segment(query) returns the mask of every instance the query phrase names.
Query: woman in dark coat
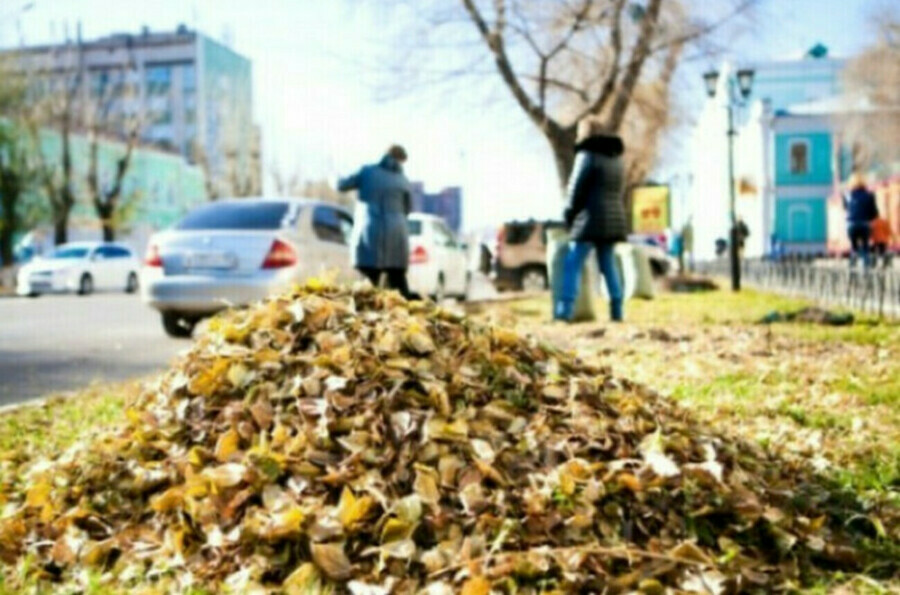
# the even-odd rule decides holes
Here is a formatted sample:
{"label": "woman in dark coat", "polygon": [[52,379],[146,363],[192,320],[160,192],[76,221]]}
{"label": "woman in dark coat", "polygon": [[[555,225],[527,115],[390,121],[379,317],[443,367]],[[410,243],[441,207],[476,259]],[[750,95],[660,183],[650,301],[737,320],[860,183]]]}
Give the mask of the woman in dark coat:
{"label": "woman in dark coat", "polygon": [[610,298],[610,314],[613,321],[623,320],[623,293],[618,271],[615,265],[614,245],[626,239],[627,225],[623,200],[624,172],[622,157],[624,146],[620,137],[605,134],[599,121],[591,118],[579,122],[575,163],[569,180],[568,200],[564,215],[571,242],[564,262],[561,298],[555,308],[555,319],[571,320],[581,278],[582,265],[593,247],[596,252],[600,270],[604,277]]}
{"label": "woman in dark coat", "polygon": [[339,181],[338,187],[340,191],[358,190],[358,203],[355,215],[352,248],[354,266],[377,287],[382,275],[386,274],[388,287],[398,290],[405,298],[411,297],[406,277],[409,261],[409,243],[407,217],[411,209],[411,195],[409,183],[401,168],[407,157],[405,150],[398,145],[393,145],[379,163],[365,166],[357,173]]}

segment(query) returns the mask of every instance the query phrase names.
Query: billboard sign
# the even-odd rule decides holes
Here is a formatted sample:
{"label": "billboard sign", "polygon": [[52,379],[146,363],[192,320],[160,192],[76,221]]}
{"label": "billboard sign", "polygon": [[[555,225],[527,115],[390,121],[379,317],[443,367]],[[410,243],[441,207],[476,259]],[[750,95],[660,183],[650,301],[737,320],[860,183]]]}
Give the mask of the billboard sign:
{"label": "billboard sign", "polygon": [[656,186],[643,186],[635,188],[632,195],[632,228],[634,233],[664,233],[670,226],[670,190],[668,186],[660,185]]}

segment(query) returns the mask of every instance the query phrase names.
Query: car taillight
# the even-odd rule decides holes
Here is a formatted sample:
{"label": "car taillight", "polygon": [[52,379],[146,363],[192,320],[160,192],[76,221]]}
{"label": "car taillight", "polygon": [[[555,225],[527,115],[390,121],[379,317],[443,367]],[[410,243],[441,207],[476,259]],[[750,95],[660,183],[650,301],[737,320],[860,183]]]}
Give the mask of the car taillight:
{"label": "car taillight", "polygon": [[152,267],[162,267],[163,263],[158,248],[155,244],[151,244],[148,248],[146,253],[144,262],[145,266]]}
{"label": "car taillight", "polygon": [[292,246],[281,240],[275,239],[262,265],[262,269],[276,269],[291,266],[297,263],[297,256],[295,251]]}
{"label": "car taillight", "polygon": [[428,262],[429,256],[427,250],[422,246],[418,246],[410,253],[410,264],[423,264]]}

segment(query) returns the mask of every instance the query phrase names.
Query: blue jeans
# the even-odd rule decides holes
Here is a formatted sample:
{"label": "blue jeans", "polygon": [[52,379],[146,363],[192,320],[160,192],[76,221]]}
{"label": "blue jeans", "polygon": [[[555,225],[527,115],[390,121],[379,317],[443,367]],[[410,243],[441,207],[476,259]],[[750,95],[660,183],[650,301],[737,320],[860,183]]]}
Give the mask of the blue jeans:
{"label": "blue jeans", "polygon": [[570,242],[568,251],[564,260],[562,288],[560,302],[556,305],[554,314],[557,319],[570,320],[573,314],[574,305],[580,285],[583,264],[591,249],[595,247],[600,270],[605,280],[610,299],[610,312],[612,321],[621,321],[623,317],[623,291],[615,263],[614,244],[596,244],[585,242]]}
{"label": "blue jeans", "polygon": [[[870,266],[869,255],[869,245],[871,233],[871,225],[866,222],[850,222],[848,225],[848,236],[851,243],[853,257],[860,257],[864,267]],[[851,265],[855,259],[851,258]]]}

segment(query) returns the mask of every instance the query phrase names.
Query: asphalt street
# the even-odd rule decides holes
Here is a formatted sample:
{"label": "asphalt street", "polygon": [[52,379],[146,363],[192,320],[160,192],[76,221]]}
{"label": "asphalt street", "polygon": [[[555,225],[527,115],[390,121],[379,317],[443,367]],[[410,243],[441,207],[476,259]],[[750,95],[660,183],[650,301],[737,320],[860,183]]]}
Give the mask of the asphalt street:
{"label": "asphalt street", "polygon": [[[86,387],[93,382],[121,381],[150,375],[165,369],[178,353],[190,346],[190,341],[170,339],[165,335],[156,312],[143,304],[137,296],[121,294],[96,294],[86,297],[53,295],[36,298],[0,297],[0,406]],[[486,278],[479,278],[473,286],[472,299],[489,299],[496,295]]]}
{"label": "asphalt street", "polygon": [[121,294],[98,294],[85,297],[73,296],[43,296],[35,299],[23,298],[0,298],[0,406],[54,393],[82,388],[95,381],[125,380],[153,373],[165,367],[178,352],[189,346],[189,342],[170,339],[163,333],[157,313],[143,304],[137,296]]}

